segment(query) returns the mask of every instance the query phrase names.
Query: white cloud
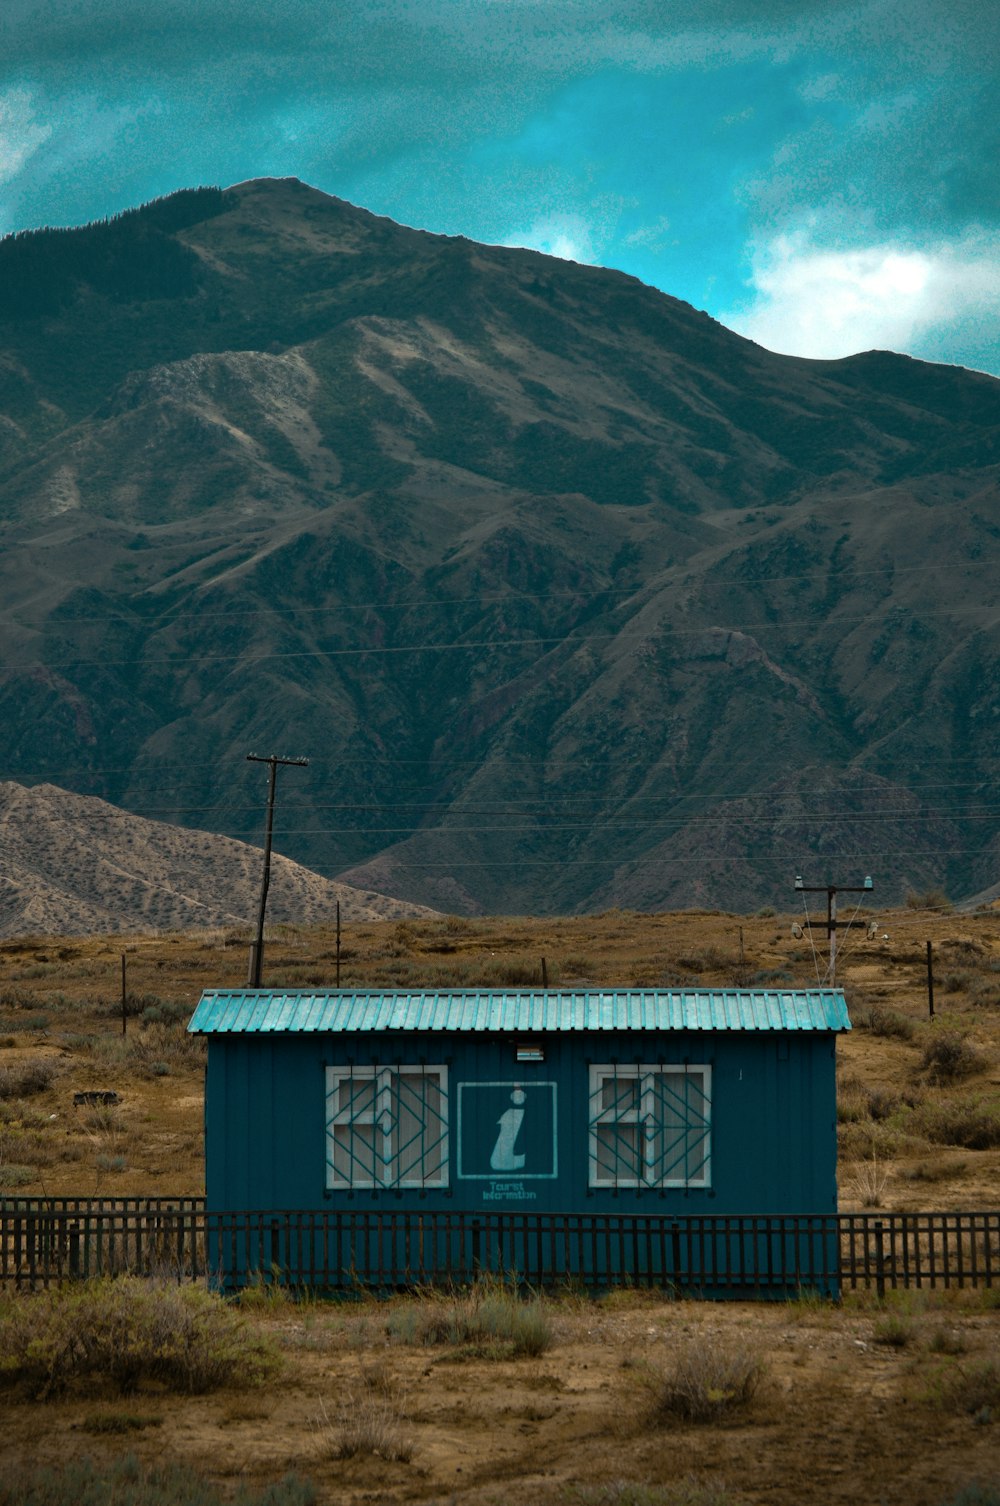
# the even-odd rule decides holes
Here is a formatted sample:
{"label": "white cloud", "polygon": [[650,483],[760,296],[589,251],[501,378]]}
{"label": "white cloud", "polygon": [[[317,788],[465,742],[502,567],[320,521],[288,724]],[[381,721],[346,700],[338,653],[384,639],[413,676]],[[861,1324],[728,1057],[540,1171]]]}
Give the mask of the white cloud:
{"label": "white cloud", "polygon": [[38,149],[52,135],[52,127],[36,122],[32,96],[25,88],[15,87],[0,94],[0,183],[12,181]]}
{"label": "white cloud", "polygon": [[555,215],[538,220],[526,231],[513,233],[504,239],[503,244],[507,246],[532,249],[557,258],[585,264],[595,264],[596,257],[589,227],[581,217],[574,215]]}
{"label": "white cloud", "polygon": [[891,244],[872,245],[848,250],[828,250],[815,245],[807,231],[778,236],[753,250],[750,285],[755,296],[740,309],[718,315],[724,324],[768,348],[785,354],[832,359],[873,348],[909,350],[934,329],[972,318],[995,322],[1000,316],[1000,235],[972,232],[957,240],[914,249]]}
{"label": "white cloud", "polygon": [[642,225],[624,237],[623,244],[646,249],[655,253],[663,250],[671,241],[671,222],[668,216],[662,215],[653,222]]}

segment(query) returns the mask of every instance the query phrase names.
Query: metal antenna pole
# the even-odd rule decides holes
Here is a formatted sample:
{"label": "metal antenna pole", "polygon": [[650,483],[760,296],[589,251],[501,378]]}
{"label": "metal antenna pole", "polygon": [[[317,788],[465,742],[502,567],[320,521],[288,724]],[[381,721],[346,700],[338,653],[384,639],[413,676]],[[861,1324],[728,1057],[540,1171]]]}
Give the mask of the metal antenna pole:
{"label": "metal antenna pole", "polygon": [[[838,892],[864,894],[873,890],[873,882],[871,877],[866,877],[862,885],[854,886],[828,884],[822,885],[805,885],[801,877],[797,876],[795,880],[795,890],[801,892],[825,893],[827,897],[828,912],[827,917],[827,931],[829,946],[829,981],[832,986],[836,980],[837,936],[838,931],[837,898]],[[852,925],[851,920],[842,924],[845,929]]]}
{"label": "metal antenna pole", "polygon": [[284,758],[273,754],[266,757],[250,754],[246,755],[248,761],[266,763],[270,766],[262,880],[258,911],[256,939],[251,947],[248,972],[247,987],[260,988],[261,982],[263,951],[263,938],[266,904],[269,886],[274,806],[275,802],[277,769],[279,765],[308,767],[308,760],[303,758]]}

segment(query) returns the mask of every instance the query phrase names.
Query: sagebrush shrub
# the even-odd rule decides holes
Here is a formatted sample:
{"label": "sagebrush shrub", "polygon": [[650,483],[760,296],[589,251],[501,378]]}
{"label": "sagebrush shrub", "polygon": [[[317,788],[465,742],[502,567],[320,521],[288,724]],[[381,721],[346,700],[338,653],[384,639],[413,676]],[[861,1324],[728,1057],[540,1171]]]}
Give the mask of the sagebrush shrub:
{"label": "sagebrush shrub", "polygon": [[971,1101],[958,1100],[924,1105],[917,1117],[918,1126],[927,1139],[935,1143],[958,1146],[974,1150],[990,1149],[1000,1145],[1000,1099],[979,1098]]}
{"label": "sagebrush shrub", "polygon": [[949,1083],[970,1075],[981,1068],[983,1064],[982,1054],[966,1037],[956,1031],[942,1031],[933,1036],[926,1044],[920,1064],[933,1082]]}
{"label": "sagebrush shrub", "polygon": [[278,1357],[270,1343],[250,1331],[243,1319],[219,1298],[194,1287],[168,1286],[122,1276],[31,1294],[8,1294],[0,1300],[0,1385],[18,1385],[38,1400],[63,1391],[79,1380],[103,1383],[121,1392],[131,1392],[141,1381],[155,1380],[172,1390],[194,1394],[231,1384],[251,1385],[262,1382],[278,1368]]}
{"label": "sagebrush shrub", "polygon": [[908,1041],[912,1039],[915,1033],[915,1026],[912,1020],[898,1012],[881,1005],[873,1005],[868,1012],[867,1025],[872,1034],[885,1038],[895,1038]]}
{"label": "sagebrush shrub", "polygon": [[24,1098],[46,1091],[58,1073],[59,1069],[56,1063],[46,1058],[36,1058],[26,1062],[13,1064],[0,1069],[0,1098]]}
{"label": "sagebrush shrub", "polygon": [[947,1501],[943,1506],[1000,1506],[1000,1486],[975,1482],[964,1487],[954,1496]]}
{"label": "sagebrush shrub", "polygon": [[[223,1506],[224,1499],[213,1485],[188,1467],[177,1465],[141,1466],[134,1456],[128,1456],[100,1466],[87,1459],[71,1461],[61,1468],[7,1468],[0,1479],[0,1506],[113,1506],[117,1502],[131,1506]],[[242,1487],[231,1506],[315,1506],[317,1495],[312,1484],[289,1474],[282,1481],[260,1488]]]}

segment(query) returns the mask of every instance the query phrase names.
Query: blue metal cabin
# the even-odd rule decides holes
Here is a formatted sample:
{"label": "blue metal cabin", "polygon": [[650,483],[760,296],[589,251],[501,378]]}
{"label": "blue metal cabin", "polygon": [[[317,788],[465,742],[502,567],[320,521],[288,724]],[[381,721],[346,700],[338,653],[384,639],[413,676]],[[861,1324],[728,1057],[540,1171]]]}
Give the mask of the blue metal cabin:
{"label": "blue metal cabin", "polygon": [[[836,1213],[835,1036],[851,1027],[840,990],[468,990],[445,991],[216,991],[203,995],[188,1030],[208,1037],[206,1108],[206,1202],[211,1215],[288,1210],[317,1215],[310,1228],[345,1227],[415,1229],[403,1215],[421,1216],[420,1233],[467,1227],[460,1215],[480,1214],[486,1230],[538,1229],[546,1216],[613,1216],[615,1229],[661,1229],[664,1221],[744,1216],[825,1215]],[[586,1253],[570,1240],[558,1258],[589,1279],[613,1279],[638,1254],[620,1243]],[[476,1253],[476,1264],[505,1259],[493,1233]],[[346,1258],[359,1278],[374,1274],[354,1243]],[[816,1283],[830,1287],[828,1249]],[[450,1270],[457,1259],[437,1248],[435,1260]],[[329,1245],[318,1265],[330,1285]],[[670,1273],[679,1277],[676,1231]]]}

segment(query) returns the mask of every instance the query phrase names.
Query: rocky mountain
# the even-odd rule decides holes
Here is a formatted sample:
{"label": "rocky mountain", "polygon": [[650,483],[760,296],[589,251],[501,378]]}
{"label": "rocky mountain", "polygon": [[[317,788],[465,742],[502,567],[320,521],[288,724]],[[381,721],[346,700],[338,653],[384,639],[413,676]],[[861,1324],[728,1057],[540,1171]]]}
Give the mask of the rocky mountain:
{"label": "rocky mountain", "polygon": [[266,777],[246,752],[305,754],[310,768],[281,771],[275,847],[321,873],[447,910],[544,912],[695,904],[745,908],[788,897],[794,873],[851,884],[870,871],[882,896],[938,885],[959,898],[996,882],[1000,826],[990,795],[997,768],[1000,381],[879,351],[833,362],[774,356],[691,308],[619,273],[403,228],[289,179],[180,193],[100,226],[25,234],[0,243],[0,701],[6,778],[61,785],[161,819],[258,841]]}
{"label": "rocky mountain", "polygon": [[[82,797],[45,784],[28,789],[12,783],[0,783],[0,937],[101,932],[141,932],[236,927],[246,935],[256,923],[261,879],[261,852],[235,840],[137,817],[92,797]],[[343,922],[401,918],[434,912],[347,885],[325,880],[283,857],[273,857],[267,907],[267,923],[330,924],[340,901]]]}

